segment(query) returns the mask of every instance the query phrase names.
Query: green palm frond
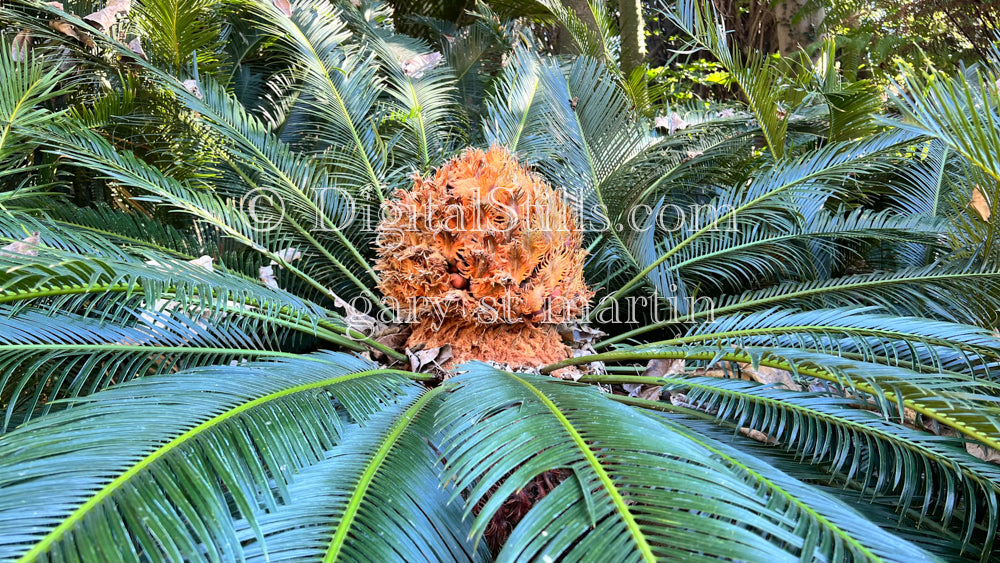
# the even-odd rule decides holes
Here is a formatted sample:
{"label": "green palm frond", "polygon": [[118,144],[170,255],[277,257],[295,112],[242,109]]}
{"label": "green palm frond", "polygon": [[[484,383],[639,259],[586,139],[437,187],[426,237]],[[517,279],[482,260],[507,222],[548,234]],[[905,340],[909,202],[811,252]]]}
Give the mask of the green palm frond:
{"label": "green palm frond", "polygon": [[434,52],[422,41],[393,33],[391,27],[383,22],[366,20],[356,15],[352,18],[364,31],[363,40],[371,50],[375,52],[387,81],[386,86],[395,102],[386,120],[388,125],[396,125],[404,132],[388,145],[395,161],[410,163],[401,175],[406,176],[415,164],[420,174],[430,173],[432,165],[439,165],[445,158],[468,143],[461,126],[463,119],[455,94],[455,77],[449,66],[431,62],[438,53]]}
{"label": "green palm frond", "polygon": [[547,77],[559,72],[558,67],[539,57],[524,46],[514,45],[506,71],[501,73],[493,84],[494,90],[486,100],[482,126],[487,144],[504,146],[513,153],[522,156],[528,163],[537,164],[558,154],[555,146],[539,132],[547,126],[544,93],[548,80],[543,80],[543,74]]}
{"label": "green palm frond", "polygon": [[51,309],[94,306],[89,301],[96,296],[128,302],[140,299],[151,305],[160,299],[168,299],[182,306],[192,305],[208,311],[222,311],[252,308],[266,314],[276,314],[279,310],[297,311],[299,315],[319,315],[323,309],[314,304],[282,291],[263,286],[258,282],[220,270],[209,270],[203,266],[152,253],[141,255],[145,262],[137,257],[127,260],[104,258],[92,255],[79,255],[40,247],[37,256],[0,254],[0,289],[0,302],[7,304],[37,304],[51,299]]}
{"label": "green palm frond", "polygon": [[[109,178],[144,191],[147,199],[173,207],[219,230],[226,236],[262,254],[262,263],[274,261],[293,272],[322,296],[331,297],[331,291],[323,278],[319,279],[287,262],[280,254],[284,248],[309,249],[324,257],[361,294],[371,294],[370,288],[316,236],[329,237],[342,243],[341,252],[351,257],[355,269],[362,268],[371,276],[375,276],[367,261],[337,226],[352,209],[339,192],[314,182],[320,174],[303,157],[291,154],[276,141],[254,145],[252,137],[246,136],[247,160],[270,163],[269,170],[275,182],[258,189],[252,183],[239,185],[241,190],[226,198],[193,182],[180,182],[127,152],[120,151],[101,137],[81,129],[75,131],[63,130],[52,142],[67,156],[82,164],[97,167]],[[295,218],[314,222],[312,232]],[[252,130],[266,136],[262,130]]]}
{"label": "green palm frond", "polygon": [[680,0],[672,11],[668,11],[664,14],[690,37],[697,46],[710,52],[730,76],[733,83],[740,88],[750,109],[756,118],[771,154],[777,159],[783,158],[786,151],[786,135],[789,124],[788,115],[799,104],[794,91],[783,86],[782,71],[777,59],[768,55],[755,51],[746,56],[736,47],[729,44],[725,32],[712,7],[708,4],[691,0]]}
{"label": "green palm frond", "polygon": [[259,331],[270,327],[259,319],[222,322],[218,319],[193,319],[182,312],[134,311],[130,313],[119,309],[114,322],[88,316],[64,313],[46,314],[30,309],[20,309],[15,313],[10,307],[0,307],[0,393],[5,409],[2,430],[59,407],[58,400],[91,394],[112,384],[128,381],[134,378],[205,365],[222,365],[254,359],[277,358],[295,358],[294,354],[280,351],[281,339],[264,337]]}
{"label": "green palm frond", "polygon": [[599,203],[600,184],[652,142],[652,138],[636,121],[636,116],[607,68],[594,59],[580,57],[564,72],[552,61],[540,60],[537,55],[523,48],[516,48],[507,71],[501,77],[487,102],[488,111],[483,125],[489,144],[499,144],[520,155],[526,162],[537,165],[540,172],[555,185],[559,186],[588,213],[593,205]]}
{"label": "green palm frond", "polygon": [[147,262],[134,257],[126,261],[89,255],[81,255],[41,248],[38,256],[0,255],[0,304],[16,309],[31,306],[49,312],[83,312],[112,323],[134,318],[134,311],[141,309],[159,310],[167,308],[206,318],[225,318],[229,322],[262,323],[258,329],[279,327],[319,338],[358,351],[359,342],[369,342],[384,350],[388,349],[349,329],[338,315],[284,291],[267,287],[256,281],[222,270],[208,270],[203,266],[148,252],[141,255]]}
{"label": "green palm frond", "polygon": [[471,507],[494,486],[499,486],[477,515],[474,529],[478,533],[506,497],[546,470],[559,467],[573,474],[535,505],[515,531],[510,543],[517,552],[501,552],[500,557],[539,559],[542,555],[577,560],[594,553],[614,553],[623,559],[653,561],[663,557],[728,558],[747,560],[854,556],[892,560],[926,556],[919,549],[883,532],[850,508],[821,494],[759,461],[742,456],[721,443],[668,421],[607,400],[594,390],[546,378],[502,372],[482,365],[470,364],[469,373],[458,378],[438,417],[445,434],[447,477],[454,477],[459,485],[473,487],[466,506]]}
{"label": "green palm frond", "polygon": [[[453,24],[420,16],[413,16],[414,21],[421,23],[436,32],[442,56],[454,72],[456,89],[474,128],[477,124],[477,119],[484,111],[482,104],[488,87],[505,63],[504,58],[524,34],[516,22],[503,20],[485,3],[478,1],[472,14],[476,17],[472,24],[456,29]],[[489,134],[490,129],[483,129],[482,134]]]}
{"label": "green palm frond", "polygon": [[59,85],[60,81],[67,73],[49,65],[41,58],[30,52],[24,47],[15,50],[4,34],[0,38],[0,76],[4,77],[0,91],[0,178],[20,172],[23,160],[38,145],[32,142],[33,132],[45,128],[63,113],[46,108],[42,105],[66,93]]}
{"label": "green palm frond", "polygon": [[1000,142],[996,129],[1000,122],[1000,116],[997,112],[997,100],[996,71],[988,67],[984,68],[976,66],[952,78],[939,77],[934,80],[923,80],[918,76],[907,73],[905,83],[898,85],[903,93],[893,98],[906,121],[894,122],[894,125],[932,135],[954,149],[995,179],[1000,179],[1000,157],[995,150]]}
{"label": "green palm frond", "polygon": [[849,355],[866,361],[907,367],[921,371],[942,371],[962,372],[981,377],[996,379],[996,361],[1000,352],[1000,340],[990,331],[980,327],[923,318],[886,314],[877,307],[802,310],[774,308],[754,313],[732,315],[716,319],[714,323],[695,324],[682,336],[654,344],[673,345],[722,344],[743,347],[777,346],[783,348],[797,348],[832,354]]}
{"label": "green palm frond", "polygon": [[[715,315],[773,306],[780,303],[801,306],[880,305],[899,314],[930,315],[952,320],[971,319],[988,323],[996,310],[995,288],[1000,281],[998,272],[970,267],[933,265],[926,267],[901,269],[897,271],[855,275],[821,281],[779,284],[769,288],[732,296],[716,302]],[[976,302],[967,301],[962,296],[981,292],[984,300]],[[697,319],[709,316],[704,310],[693,314]]]}
{"label": "green palm frond", "polygon": [[[805,214],[807,220],[819,213],[829,199],[847,194],[852,186],[843,180],[847,174],[884,169],[886,165],[881,158],[886,152],[895,150],[911,138],[905,133],[894,132],[868,138],[862,141],[830,144],[822,148],[805,153],[798,158],[779,161],[763,169],[745,184],[724,191],[717,197],[709,200],[700,207],[708,212],[706,217],[698,217],[698,208],[693,209],[695,216],[676,235],[671,233],[667,243],[660,247],[656,246],[655,231],[652,227],[640,232],[635,249],[630,249],[635,262],[642,267],[604,303],[612,304],[643,284],[657,280],[651,274],[658,273],[661,277],[669,272],[669,267],[661,267],[674,256],[686,251],[699,240],[715,238],[720,230],[733,229],[737,221],[747,225],[775,222],[780,231],[783,222],[786,229],[793,228],[790,222]],[[657,288],[666,300],[675,295],[669,287],[679,284],[668,276]],[[599,305],[591,313],[592,320],[601,309]],[[649,214],[651,220],[657,220],[659,215]]]}
{"label": "green palm frond", "polygon": [[[991,270],[958,265],[954,266],[933,264],[925,267],[907,268],[892,272],[880,272],[813,281],[781,283],[762,289],[749,291],[716,299],[693,300],[693,309],[681,319],[675,311],[666,311],[663,320],[606,339],[598,345],[603,347],[630,339],[645,333],[677,323],[681,320],[693,322],[710,321],[728,314],[768,309],[777,306],[812,309],[817,308],[878,306],[899,315],[928,316],[959,321],[967,318],[988,323],[997,309],[996,297],[1000,274]],[[964,297],[972,294],[983,296],[981,300],[970,301]]]}
{"label": "green palm frond", "polygon": [[[902,112],[903,120],[886,120],[898,127],[931,136],[959,155],[974,172],[965,174],[966,185],[961,188],[959,208],[964,208],[972,198],[976,189],[985,200],[985,204],[992,213],[999,212],[1000,190],[1000,137],[997,133],[1000,117],[997,107],[999,98],[997,61],[990,61],[984,66],[974,66],[952,78],[938,77],[934,80],[927,80],[909,73],[898,86],[903,92],[894,96],[895,105]],[[1000,235],[995,222],[977,216],[961,222],[959,229],[965,232],[959,240],[975,259],[994,261],[1000,259],[996,249]]]}
{"label": "green palm frond", "polygon": [[[327,18],[313,18],[301,29],[285,16],[270,14],[275,8],[269,4],[262,9],[284,26],[279,31],[293,42],[289,56],[302,56],[306,83],[313,79],[315,102],[308,107],[328,126],[340,125],[325,132],[316,132],[326,145],[318,159],[330,166],[317,166],[309,156],[292,152],[207,76],[198,82],[199,91],[194,93],[169,74],[150,65],[141,63],[154,79],[200,117],[227,144],[228,154],[221,155],[220,171],[231,194],[245,207],[246,194],[265,195],[256,198],[255,217],[251,218],[203,190],[191,191],[129,153],[119,153],[110,143],[86,131],[59,132],[63,148],[81,163],[96,164],[106,175],[129,186],[141,188],[208,223],[293,272],[319,295],[332,299],[330,270],[311,275],[283,262],[274,254],[282,249],[265,247],[276,239],[289,246],[311,247],[353,291],[380,302],[370,291],[371,281],[362,281],[359,276],[375,277],[367,258],[358,250],[370,244],[371,232],[361,239],[349,237],[364,227],[364,220],[350,222],[351,230],[340,228],[345,219],[374,216],[365,208],[382,199],[381,183],[385,178],[386,159],[364,160],[358,170],[358,160],[341,151],[346,147],[382,154],[381,144],[370,125],[377,89],[368,88],[375,68],[367,64],[371,57],[345,44],[344,25],[330,13]],[[79,20],[70,19],[121,53],[131,51]],[[294,13],[309,14],[309,7],[303,6]],[[316,59],[324,48],[326,59]],[[349,62],[357,72],[345,70]],[[331,104],[324,101],[333,95]],[[259,228],[262,221],[268,228]]]}
{"label": "green palm frond", "polygon": [[599,60],[610,67],[618,74],[619,47],[620,39],[617,33],[617,23],[610,6],[604,3],[588,1],[571,7],[560,0],[495,0],[489,4],[495,12],[510,19],[523,19],[533,23],[556,25],[569,34],[564,40],[560,40],[570,52]]}
{"label": "green palm frond", "polygon": [[[363,420],[393,400],[406,383],[399,375],[345,355],[320,354],[293,359],[231,367],[204,368],[166,376],[146,378],[94,395],[65,412],[50,415],[5,436],[0,444],[2,468],[0,482],[0,557],[28,560],[100,559],[105,560],[169,560],[234,558],[242,550],[232,524],[238,516],[253,519],[285,498],[298,470],[319,461],[340,439],[343,426],[352,420]],[[26,518],[32,519],[28,533],[13,533],[24,528]],[[73,434],[58,435],[66,427],[74,428]]]}
{"label": "green palm frond", "polygon": [[287,17],[271,4],[260,4],[265,31],[285,40],[277,44],[301,81],[304,96],[300,103],[303,110],[315,119],[315,135],[319,143],[316,152],[326,152],[327,156],[334,159],[345,184],[360,200],[378,202],[385,198],[391,190],[385,184],[388,167],[385,142],[376,128],[374,109],[383,80],[378,75],[374,52],[344,43],[349,37],[344,23],[329,3],[303,0],[292,5],[292,18]]}
{"label": "green palm frond", "polygon": [[863,82],[854,82],[845,86],[823,92],[823,96],[827,102],[830,114],[830,131],[829,140],[833,142],[861,138],[877,131],[878,127],[875,117],[882,108],[882,102],[876,89],[870,84]]}
{"label": "green palm frond", "polygon": [[[1000,472],[995,465],[983,462],[968,453],[961,440],[930,435],[884,419],[876,414],[860,409],[857,400],[831,398],[823,393],[789,391],[738,380],[711,378],[674,379],[667,384],[684,387],[691,403],[718,413],[720,419],[733,418],[737,427],[750,427],[762,432],[810,463],[829,463],[832,474],[859,484],[861,495],[891,492],[900,495],[900,505],[919,510],[922,517],[946,523],[957,516],[961,521],[961,534],[969,539],[979,525],[986,534],[983,541],[987,551],[993,542],[996,528]],[[955,515],[949,507],[957,496],[959,505],[969,508]],[[862,453],[852,452],[854,448],[862,449]],[[928,471],[928,461],[933,469]]]}
{"label": "green palm frond", "polygon": [[[737,287],[749,287],[772,280],[807,279],[827,275],[831,266],[838,266],[840,271],[859,256],[855,245],[897,242],[925,245],[929,249],[938,248],[942,222],[919,216],[900,216],[891,212],[872,213],[859,208],[853,212],[819,212],[810,222],[772,220],[765,224],[740,216],[734,217],[735,228],[718,229],[700,237],[684,250],[674,255],[650,276],[658,289],[667,287],[666,272],[676,271],[679,275],[671,280],[687,287],[698,287],[722,290]],[[670,236],[659,249],[660,253],[668,251],[677,240]],[[682,229],[680,236],[684,236],[686,229]],[[725,262],[726,268],[718,267]]]}
{"label": "green palm frond", "polygon": [[319,560],[330,561],[468,561],[489,559],[484,544],[475,550],[469,538],[469,521],[463,521],[460,504],[448,502],[454,487],[442,488],[439,478],[440,466],[437,453],[425,442],[433,436],[433,414],[440,402],[442,387],[419,395],[412,395],[370,417],[363,428],[351,428],[326,459],[304,472],[289,489],[289,498],[300,501],[286,505],[260,519],[259,526],[263,540],[244,548],[249,561]]}
{"label": "green palm frond", "polygon": [[655,139],[636,122],[637,116],[614,79],[604,66],[592,59],[580,56],[565,73],[555,62],[543,60],[523,46],[515,46],[507,67],[495,84],[495,89],[486,100],[487,108],[483,123],[487,143],[505,146],[539,171],[552,184],[559,187],[576,212],[594,254],[611,253],[631,261],[617,225],[609,224],[608,208],[618,205],[603,192],[620,184],[619,174],[633,165],[633,160],[653,145]]}
{"label": "green palm frond", "polygon": [[137,4],[130,15],[140,36],[144,50],[154,63],[178,76],[191,73],[191,67],[194,62],[198,73],[210,74],[218,70],[221,62],[221,15],[226,10],[225,3],[214,0],[148,0]]}
{"label": "green palm frond", "polygon": [[[898,494],[878,494],[869,489],[866,495],[860,495],[860,485],[844,481],[839,476],[820,470],[824,466],[809,463],[793,451],[767,444],[735,432],[738,428],[730,422],[719,423],[684,414],[676,416],[685,426],[723,442],[745,454],[765,462],[825,493],[832,496],[849,505],[881,528],[912,543],[943,560],[952,561],[980,561],[989,557],[989,550],[982,550],[977,545],[966,542],[955,528],[944,526],[930,518],[922,517],[922,505],[906,510],[899,510]],[[662,411],[656,403],[639,399],[629,399],[629,402],[658,413]]]}
{"label": "green palm frond", "polygon": [[[27,211],[36,217],[28,218],[27,213],[11,210],[9,217],[20,228],[33,232],[40,232],[40,240],[53,244],[59,244],[61,249],[74,251],[78,253],[90,252],[105,255],[113,255],[133,247],[145,248],[180,259],[191,260],[207,254],[220,247],[219,237],[206,229],[201,232],[164,223],[153,217],[122,211],[100,204],[86,208],[67,205],[47,207],[41,213],[34,209]],[[3,237],[16,238],[16,231],[3,232]],[[6,226],[6,221],[0,220],[0,230]],[[78,237],[85,240],[76,241]]]}
{"label": "green palm frond", "polygon": [[573,358],[542,368],[543,374],[567,366],[599,361],[627,362],[654,359],[681,359],[706,363],[709,367],[719,362],[738,362],[790,371],[793,377],[811,378],[833,384],[838,393],[848,396],[860,394],[884,417],[905,420],[905,408],[934,420],[957,432],[992,448],[1000,449],[1000,409],[992,398],[997,395],[997,383],[979,379],[971,375],[957,372],[922,373],[906,367],[874,363],[815,351],[776,347],[742,348],[731,346],[651,346]]}
{"label": "green palm frond", "polygon": [[[988,551],[993,542],[999,510],[996,496],[999,492],[996,466],[979,460],[966,452],[962,441],[942,436],[936,436],[902,425],[902,415],[893,421],[891,416],[870,412],[874,405],[853,394],[843,395],[833,394],[828,386],[825,391],[798,391],[736,379],[676,376],[652,377],[622,375],[597,377],[602,382],[662,385],[685,394],[685,401],[711,413],[735,429],[748,428],[761,432],[804,464],[826,466],[829,475],[823,478],[835,479],[853,487],[862,496],[890,495],[920,520],[934,521],[945,528],[958,521],[956,532],[967,550],[975,534]],[[663,410],[655,401],[628,400],[633,404]],[[988,340],[995,345],[996,337],[982,331],[976,340]],[[810,355],[791,360],[792,370],[807,363],[802,361]],[[941,376],[935,375],[924,380],[930,386],[936,385]],[[628,351],[623,351],[613,358],[640,357]],[[690,349],[689,358],[698,356],[697,349]],[[655,353],[644,357],[676,355]],[[966,332],[977,332],[973,327],[965,327]]]}

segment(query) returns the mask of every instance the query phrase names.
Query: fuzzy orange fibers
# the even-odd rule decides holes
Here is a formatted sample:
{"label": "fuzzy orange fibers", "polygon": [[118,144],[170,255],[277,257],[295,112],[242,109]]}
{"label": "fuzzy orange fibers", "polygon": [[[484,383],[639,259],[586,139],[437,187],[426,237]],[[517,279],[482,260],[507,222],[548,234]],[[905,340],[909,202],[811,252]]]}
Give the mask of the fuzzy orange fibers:
{"label": "fuzzy orange fibers", "polygon": [[494,147],[487,151],[469,149],[425,179],[416,176],[412,191],[397,190],[395,199],[386,203],[378,230],[380,289],[403,319],[415,323],[407,345],[433,347],[451,343],[454,363],[473,359],[498,361],[516,367],[536,366],[570,357],[570,352],[557,335],[554,324],[577,318],[592,295],[583,281],[582,237],[569,208],[553,188],[517,162],[505,149]]}

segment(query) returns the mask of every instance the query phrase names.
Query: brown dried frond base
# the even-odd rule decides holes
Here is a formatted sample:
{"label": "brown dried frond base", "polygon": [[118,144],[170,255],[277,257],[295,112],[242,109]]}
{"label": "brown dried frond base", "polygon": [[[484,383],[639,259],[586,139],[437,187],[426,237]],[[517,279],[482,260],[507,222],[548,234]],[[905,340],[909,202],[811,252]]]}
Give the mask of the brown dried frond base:
{"label": "brown dried frond base", "polygon": [[571,349],[564,344],[554,325],[532,325],[528,323],[500,323],[481,325],[458,319],[446,319],[438,322],[426,320],[413,326],[413,331],[406,343],[408,348],[415,349],[419,346],[430,348],[451,344],[452,358],[444,367],[449,369],[464,362],[474,360],[491,361],[515,367],[536,367],[571,358]]}
{"label": "brown dried frond base", "polygon": [[[484,533],[484,539],[494,556],[498,554],[516,526],[536,503],[541,500],[572,474],[569,469],[559,468],[542,473],[537,476],[522,489],[508,497],[491,519]],[[472,511],[476,516],[495,491],[495,487]]]}

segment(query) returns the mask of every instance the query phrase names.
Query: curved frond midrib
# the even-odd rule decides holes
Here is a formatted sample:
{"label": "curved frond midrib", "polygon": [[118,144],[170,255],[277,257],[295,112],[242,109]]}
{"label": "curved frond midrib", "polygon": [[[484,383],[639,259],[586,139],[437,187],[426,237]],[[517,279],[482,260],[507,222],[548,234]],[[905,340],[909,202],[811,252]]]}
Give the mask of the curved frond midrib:
{"label": "curved frond midrib", "polygon": [[[757,195],[724,213],[720,213],[712,220],[667,250],[613,294],[605,303],[611,303],[627,295],[633,290],[651,273],[659,266],[703,235],[715,230],[733,217],[765,201],[787,192],[800,185],[829,176],[839,170],[849,169],[856,165],[858,161],[868,160],[898,146],[898,142],[891,143],[888,148],[882,146],[883,142],[870,142],[877,149],[872,152],[848,159],[829,148],[821,149],[810,155],[814,160],[823,164],[819,168],[805,167],[806,174],[795,174],[792,178]],[[841,147],[855,148],[855,153],[866,146],[865,142],[841,143]],[[600,308],[595,306],[589,318],[593,319]],[[771,179],[767,173],[761,176],[765,180]],[[799,162],[809,162],[803,156]],[[889,141],[893,140],[893,136],[885,136]],[[780,164],[784,169],[792,165]]]}
{"label": "curved frond midrib", "polygon": [[[777,286],[756,293],[766,295],[755,297],[732,296],[731,304],[700,311],[693,311],[686,317],[692,321],[748,311],[791,300],[850,290],[864,290],[900,284],[917,284],[930,282],[955,281],[963,281],[972,278],[982,278],[1000,280],[1000,272],[981,271],[965,272],[956,272],[952,271],[931,272],[920,275],[908,275],[904,272],[881,277],[865,275],[848,278],[835,278],[823,283],[787,284],[789,288],[800,287],[783,293],[774,291]],[[668,326],[676,321],[669,319],[641,327],[603,340],[595,345],[595,349],[605,348],[613,344],[624,341],[642,334]]]}
{"label": "curved frond midrib", "polygon": [[600,461],[587,444],[585,440],[552,400],[540,390],[526,380],[513,374],[508,373],[507,375],[525,387],[550,411],[571,438],[578,450],[598,477],[602,485],[625,524],[644,561],[655,562],[656,558],[649,544],[624,499]]}
{"label": "curved frond midrib", "polygon": [[[355,351],[364,351],[364,345],[377,349],[391,357],[401,360],[406,359],[402,354],[380,343],[349,328],[342,328],[326,321],[320,320],[315,323],[305,314],[290,314],[284,306],[275,314],[268,315],[248,308],[227,306],[215,308],[223,312],[256,319],[292,330],[305,333]],[[55,284],[34,289],[13,291],[0,289],[0,304],[23,302],[29,300],[74,295],[119,293],[136,294],[144,291],[143,286],[131,280],[129,283],[93,283],[89,285],[70,284]],[[167,287],[161,297],[166,299],[177,298],[176,287]],[[251,298],[244,298],[241,304],[250,307],[257,307],[257,302]],[[192,288],[192,295],[198,295],[197,288]]]}
{"label": "curved frond midrib", "polygon": [[89,499],[76,509],[23,555],[18,559],[18,563],[28,563],[35,560],[49,550],[52,545],[83,520],[86,515],[111,497],[115,492],[156,461],[185,444],[190,442],[211,429],[242,413],[259,406],[290,395],[376,374],[394,374],[410,376],[415,374],[398,370],[377,369],[364,371],[301,385],[266,395],[241,404],[215,416],[201,423],[157,448],[137,461],[129,468],[95,492]]}
{"label": "curved frond midrib", "polygon": [[837,525],[807,503],[803,501],[796,496],[762,473],[757,471],[701,439],[694,432],[687,432],[674,425],[674,431],[723,459],[728,463],[738,468],[759,482],[765,484],[772,492],[780,495],[792,504],[838,536],[847,543],[854,547],[855,551],[868,557],[870,561],[880,562],[885,561],[876,555],[863,543],[851,535],[848,531]]}
{"label": "curved frond midrib", "polygon": [[798,403],[758,394],[742,393],[738,390],[722,388],[698,383],[689,379],[665,377],[661,378],[638,376],[604,376],[592,377],[584,376],[580,381],[599,380],[603,383],[634,383],[660,385],[674,385],[700,389],[707,393],[737,397],[751,402],[770,405],[783,410],[796,412],[805,417],[823,421],[834,427],[845,428],[849,431],[871,436],[911,451],[925,458],[935,460],[940,464],[955,468],[972,481],[991,487],[1000,495],[1000,483],[980,475],[951,459],[923,445],[874,426],[807,407]]}
{"label": "curved frond midrib", "polygon": [[391,451],[404,433],[430,401],[443,391],[445,387],[438,387],[425,393],[411,406],[403,412],[383,439],[367,464],[358,482],[352,491],[343,514],[337,526],[323,559],[324,563],[331,563],[337,560],[344,546],[362,503],[376,475]]}
{"label": "curved frond midrib", "polygon": [[999,354],[997,349],[961,343],[957,344],[953,341],[946,339],[899,331],[851,326],[823,325],[793,325],[758,328],[749,328],[723,332],[708,332],[643,344],[643,346],[675,346],[698,343],[705,343],[736,339],[746,336],[791,334],[802,333],[816,334],[820,333],[878,337],[918,342],[930,345],[956,348],[971,351],[988,356],[995,356]]}
{"label": "curved frond midrib", "polygon": [[[811,377],[841,384],[841,378],[825,369],[792,364],[787,361],[763,357],[756,360],[750,353],[712,351],[706,352],[679,350],[662,352],[612,352],[579,357],[548,365],[541,368],[542,373],[550,373],[555,370],[564,367],[584,364],[596,361],[616,361],[662,359],[679,359],[740,362],[750,364],[756,361],[760,365],[773,368],[792,371]],[[914,411],[937,421],[992,448],[1000,450],[1000,437],[985,432],[934,408],[929,407],[917,400],[899,395],[895,392],[878,388],[871,384],[851,379],[849,384],[864,393],[884,397],[888,403],[900,403]]]}

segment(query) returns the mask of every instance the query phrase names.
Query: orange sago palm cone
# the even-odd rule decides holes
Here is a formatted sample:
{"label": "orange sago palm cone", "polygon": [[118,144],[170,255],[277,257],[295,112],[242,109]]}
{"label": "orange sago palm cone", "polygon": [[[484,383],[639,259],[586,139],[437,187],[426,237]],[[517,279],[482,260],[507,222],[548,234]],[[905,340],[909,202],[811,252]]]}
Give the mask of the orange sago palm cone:
{"label": "orange sago palm cone", "polygon": [[470,148],[426,178],[417,176],[411,191],[399,190],[385,203],[377,237],[379,259],[375,265],[380,274],[380,288],[390,305],[401,313],[401,318],[412,323],[412,333],[407,342],[409,348],[451,345],[453,364],[475,359],[503,363],[515,367],[534,367],[568,358],[572,353],[557,334],[556,324],[578,318],[593,294],[584,283],[582,236],[569,206],[551,186],[514,159],[505,149],[495,147],[485,151]]}

